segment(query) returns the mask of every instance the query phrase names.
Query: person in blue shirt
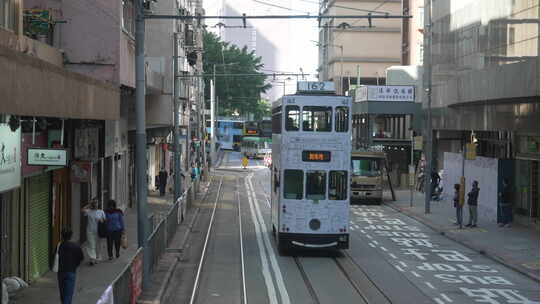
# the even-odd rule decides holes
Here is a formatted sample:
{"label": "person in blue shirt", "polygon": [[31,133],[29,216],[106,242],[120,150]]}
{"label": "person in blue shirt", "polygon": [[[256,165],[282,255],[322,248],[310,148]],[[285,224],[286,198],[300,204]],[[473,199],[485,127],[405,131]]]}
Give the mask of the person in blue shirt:
{"label": "person in blue shirt", "polygon": [[120,255],[120,248],[122,235],[124,231],[124,225],[123,214],[122,210],[118,209],[115,200],[109,200],[108,205],[108,209],[106,210],[107,226],[107,245],[109,260],[113,260],[113,246],[114,244],[117,259]]}

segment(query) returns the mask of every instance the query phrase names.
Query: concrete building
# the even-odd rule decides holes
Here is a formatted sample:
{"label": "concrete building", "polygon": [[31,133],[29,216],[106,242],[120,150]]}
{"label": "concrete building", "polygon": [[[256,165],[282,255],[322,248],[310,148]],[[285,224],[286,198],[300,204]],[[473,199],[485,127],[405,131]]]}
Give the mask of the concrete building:
{"label": "concrete building", "polygon": [[[62,226],[71,226],[74,231],[74,240],[84,243],[86,239],[86,220],[80,210],[91,198],[97,198],[103,207],[110,198],[116,200],[120,208],[127,210],[135,203],[134,141],[130,135],[130,119],[134,118],[135,76],[134,1],[75,0],[71,1],[35,0],[9,0],[0,9],[0,96],[0,136],[2,157],[0,163],[0,195],[2,223],[2,256],[0,274],[4,277],[14,275],[31,282],[49,271]],[[187,63],[186,53],[196,51],[201,47],[197,33],[191,43],[186,42],[189,25],[181,26],[180,21],[164,21],[148,22],[146,59],[148,151],[156,157],[150,159],[149,168],[172,167],[168,147],[173,119],[173,85],[175,72],[172,67],[174,46],[178,47],[182,64],[176,74],[189,74],[197,71]],[[185,130],[189,130],[189,122],[200,110],[202,86],[196,81],[184,87],[182,120]],[[163,9],[194,15],[201,12],[200,1],[183,1],[169,0],[150,3],[150,10]],[[48,153],[58,153],[65,162],[58,166],[36,165],[32,159]],[[185,131],[184,155],[190,155],[190,138]],[[195,65],[200,72],[200,53]],[[153,172],[149,171],[149,181],[153,180]]]}
{"label": "concrete building", "polygon": [[[336,82],[336,88],[341,88],[341,80],[343,80],[343,92],[346,92],[351,84],[356,84],[358,72],[360,70],[361,84],[385,84],[385,71],[388,67],[400,64],[401,60],[401,19],[373,19],[371,26],[367,19],[354,19],[325,19],[321,20],[319,35],[319,80],[330,80]],[[402,0],[371,0],[367,1],[337,0],[326,0],[321,2],[320,15],[367,15],[368,11],[373,11],[372,14],[383,14],[402,15]]]}
{"label": "concrete building", "polygon": [[[503,177],[508,178],[512,184],[515,219],[538,226],[540,215],[540,130],[537,125],[540,115],[540,86],[538,74],[540,62],[538,51],[540,47],[538,22],[539,16],[539,0],[490,1],[467,0],[463,1],[433,1],[433,40],[432,44],[433,78],[433,118],[436,158],[436,166],[450,172],[452,161],[461,161],[465,144],[473,144],[467,151],[474,151],[479,157],[475,160],[467,160],[465,171],[468,186],[481,172],[480,188],[490,199],[483,199],[484,207],[492,209],[491,216],[499,216],[496,195],[501,186]],[[448,172],[448,179],[457,178]],[[449,179],[448,183],[458,182]]]}

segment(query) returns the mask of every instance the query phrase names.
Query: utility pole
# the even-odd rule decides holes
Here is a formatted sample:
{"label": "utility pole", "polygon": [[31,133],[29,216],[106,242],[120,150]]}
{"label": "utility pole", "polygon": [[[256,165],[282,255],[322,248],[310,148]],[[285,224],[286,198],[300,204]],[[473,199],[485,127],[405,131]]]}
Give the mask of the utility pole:
{"label": "utility pole", "polygon": [[135,68],[136,84],[136,156],[135,154],[136,161],[137,201],[138,222],[137,227],[137,232],[138,246],[143,248],[143,287],[149,285],[150,263],[150,256],[147,244],[148,230],[147,203],[147,172],[146,149],[146,126],[145,103],[146,88],[145,77],[145,49],[144,45],[145,33],[144,0],[136,0],[136,60]]}
{"label": "utility pole", "polygon": [[211,107],[210,111],[211,117],[211,149],[210,153],[211,157],[211,160],[214,164],[216,161],[215,149],[216,141],[216,132],[215,125],[216,121],[215,120],[216,116],[215,109],[215,84],[213,79],[210,80],[211,103]]}
{"label": "utility pole", "polygon": [[431,6],[431,0],[425,0],[424,7],[424,67],[424,82],[423,80],[425,96],[427,99],[427,113],[425,139],[425,148],[426,168],[425,172],[426,176],[425,181],[425,212],[426,214],[430,213],[430,204],[432,196],[431,179],[433,168],[433,146],[432,113],[432,56],[431,52],[432,48],[432,29]]}
{"label": "utility pole", "polygon": [[174,202],[176,202],[180,197],[182,193],[181,176],[181,148],[180,141],[179,118],[179,92],[182,88],[178,84],[179,79],[177,78],[178,66],[178,34],[174,32],[173,41],[173,80],[174,78],[173,84],[174,124],[173,134],[174,154]]}

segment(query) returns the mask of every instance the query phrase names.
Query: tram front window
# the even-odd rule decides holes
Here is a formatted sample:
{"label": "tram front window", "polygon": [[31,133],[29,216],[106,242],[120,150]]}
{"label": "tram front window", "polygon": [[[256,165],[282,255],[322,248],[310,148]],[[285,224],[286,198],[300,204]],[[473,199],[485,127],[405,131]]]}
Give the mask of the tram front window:
{"label": "tram front window", "polygon": [[317,200],[324,200],[326,196],[326,171],[307,171],[306,176],[306,199]]}
{"label": "tram front window", "polygon": [[347,107],[336,107],[335,114],[335,131],[338,132],[348,132],[349,130],[349,108]]}
{"label": "tram front window", "polygon": [[353,176],[372,177],[376,177],[381,175],[380,169],[380,165],[379,160],[375,159],[357,158],[352,158],[352,167],[353,173],[352,171]]}
{"label": "tram front window", "polygon": [[347,200],[348,186],[347,171],[329,171],[329,200]]}
{"label": "tram front window", "polygon": [[327,132],[331,132],[332,122],[332,107],[310,106],[303,107],[302,117],[303,131]]}
{"label": "tram front window", "polygon": [[300,107],[298,106],[286,106],[286,126],[285,126],[287,131],[298,131],[300,126]]}
{"label": "tram front window", "polygon": [[284,170],[284,198],[287,199],[301,200],[303,196],[303,170]]}

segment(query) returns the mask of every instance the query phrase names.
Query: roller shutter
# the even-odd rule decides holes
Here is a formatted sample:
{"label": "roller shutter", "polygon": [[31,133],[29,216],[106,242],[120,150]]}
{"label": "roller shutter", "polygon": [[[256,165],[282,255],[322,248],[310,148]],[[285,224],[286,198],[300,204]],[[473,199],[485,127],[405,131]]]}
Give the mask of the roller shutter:
{"label": "roller shutter", "polygon": [[28,185],[29,215],[30,213],[29,226],[30,250],[30,279],[34,280],[40,277],[49,270],[50,250],[50,228],[51,224],[50,199],[50,194],[51,184],[50,174],[47,173],[36,177],[29,178]]}

